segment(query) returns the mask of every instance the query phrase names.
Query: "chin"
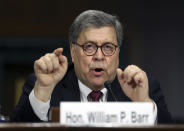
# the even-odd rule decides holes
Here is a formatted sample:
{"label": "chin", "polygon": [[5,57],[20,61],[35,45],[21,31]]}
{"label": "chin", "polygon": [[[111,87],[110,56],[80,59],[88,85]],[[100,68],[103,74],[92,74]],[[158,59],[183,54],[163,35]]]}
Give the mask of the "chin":
{"label": "chin", "polygon": [[104,86],[104,82],[106,81],[102,80],[96,80],[98,79],[94,80],[93,79],[92,84],[93,86],[98,88],[102,88]]}

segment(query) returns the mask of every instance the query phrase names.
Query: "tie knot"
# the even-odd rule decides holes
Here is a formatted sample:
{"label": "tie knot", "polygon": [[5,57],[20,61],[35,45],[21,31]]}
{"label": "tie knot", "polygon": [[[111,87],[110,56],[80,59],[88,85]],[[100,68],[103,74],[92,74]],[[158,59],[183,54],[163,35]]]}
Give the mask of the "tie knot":
{"label": "tie knot", "polygon": [[92,91],[89,95],[92,101],[99,101],[100,99],[103,95],[104,94],[100,91]]}

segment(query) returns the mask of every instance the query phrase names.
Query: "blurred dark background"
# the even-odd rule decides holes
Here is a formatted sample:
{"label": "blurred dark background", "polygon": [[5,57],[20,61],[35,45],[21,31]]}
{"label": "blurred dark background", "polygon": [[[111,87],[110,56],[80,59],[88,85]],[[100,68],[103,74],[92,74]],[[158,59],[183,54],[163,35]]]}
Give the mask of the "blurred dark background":
{"label": "blurred dark background", "polygon": [[60,47],[64,47],[64,53],[70,59],[69,53],[68,34],[68,30],[75,17],[84,10],[93,9],[103,10],[105,12],[117,15],[124,26],[124,39],[120,54],[120,66],[123,68],[130,64],[135,64],[139,66],[148,73],[156,77],[160,82],[169,109],[176,123],[184,123],[184,115],[183,111],[184,107],[183,97],[184,89],[184,59],[184,24],[184,0],[179,0],[166,1],[162,0],[82,0],[4,0],[0,0],[0,94],[1,114],[12,116],[13,110],[20,95],[22,86],[28,76],[33,70],[34,61],[46,53],[51,52],[56,48]]}

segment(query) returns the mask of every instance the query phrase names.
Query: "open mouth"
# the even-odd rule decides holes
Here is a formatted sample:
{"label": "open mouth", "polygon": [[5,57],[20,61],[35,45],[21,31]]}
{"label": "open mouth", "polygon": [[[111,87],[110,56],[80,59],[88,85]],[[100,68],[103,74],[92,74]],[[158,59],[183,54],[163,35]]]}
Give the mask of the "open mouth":
{"label": "open mouth", "polygon": [[103,74],[104,73],[104,69],[102,68],[96,68],[92,70],[92,72],[95,76],[99,76]]}
{"label": "open mouth", "polygon": [[101,68],[95,68],[94,70],[97,72],[105,71]]}

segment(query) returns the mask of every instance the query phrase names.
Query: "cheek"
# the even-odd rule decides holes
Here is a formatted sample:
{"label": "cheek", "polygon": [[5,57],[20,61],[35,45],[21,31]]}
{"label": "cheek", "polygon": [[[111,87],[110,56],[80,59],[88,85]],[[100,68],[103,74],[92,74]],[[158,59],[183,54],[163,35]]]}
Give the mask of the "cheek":
{"label": "cheek", "polygon": [[75,58],[74,63],[77,64],[78,68],[81,72],[86,73],[89,71],[90,59],[92,58],[88,57],[81,55],[80,56],[79,54],[75,56]]}
{"label": "cheek", "polygon": [[111,74],[116,73],[116,69],[118,68],[119,64],[119,58],[118,57],[114,57],[108,61],[108,67],[109,65],[108,70],[109,68],[108,72]]}

